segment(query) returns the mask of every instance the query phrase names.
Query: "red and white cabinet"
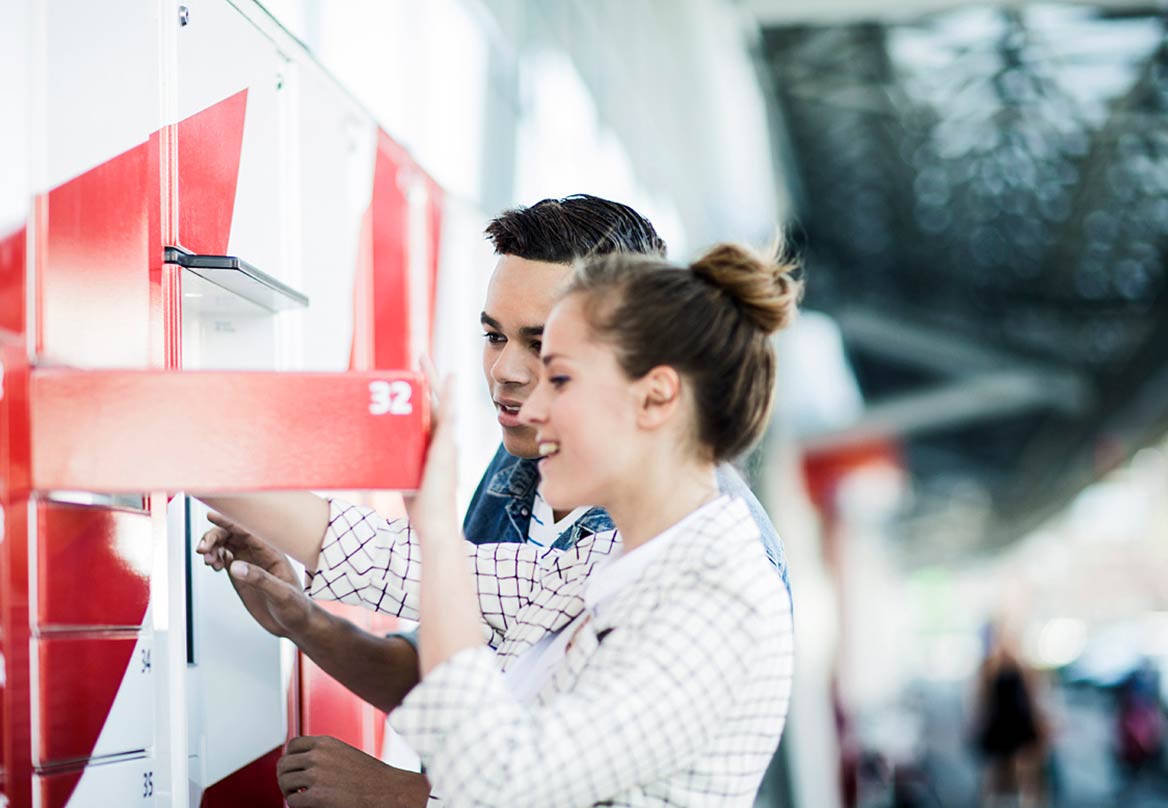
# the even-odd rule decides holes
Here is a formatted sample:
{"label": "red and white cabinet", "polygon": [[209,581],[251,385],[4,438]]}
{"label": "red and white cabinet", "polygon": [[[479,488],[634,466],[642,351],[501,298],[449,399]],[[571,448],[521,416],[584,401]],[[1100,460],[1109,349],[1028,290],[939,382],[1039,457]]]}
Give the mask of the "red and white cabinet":
{"label": "red and white cabinet", "polygon": [[[409,488],[418,480],[428,427],[428,396],[410,366],[431,338],[444,201],[440,187],[259,6],[225,0],[71,2],[15,0],[0,27],[1,71],[11,78],[4,101],[29,112],[0,137],[0,192],[0,756],[0,806],[282,805],[273,770],[284,740],[300,731],[329,732],[378,755],[383,718],[253,624],[224,579],[195,562],[192,545],[206,528],[205,511],[182,491],[310,488],[356,490]],[[392,622],[355,613],[370,630],[389,630]]]}

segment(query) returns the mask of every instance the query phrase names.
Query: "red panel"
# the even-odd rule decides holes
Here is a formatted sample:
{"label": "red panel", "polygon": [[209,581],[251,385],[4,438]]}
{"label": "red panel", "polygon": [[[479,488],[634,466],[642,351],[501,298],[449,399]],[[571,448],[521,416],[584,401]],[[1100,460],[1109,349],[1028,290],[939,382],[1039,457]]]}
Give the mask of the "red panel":
{"label": "red panel", "polygon": [[816,507],[823,513],[833,514],[836,506],[835,498],[839,484],[851,473],[868,465],[886,465],[902,468],[904,463],[900,447],[895,441],[884,439],[873,439],[851,445],[806,453],[803,458],[803,472],[809,494]]}
{"label": "red panel", "polygon": [[232,220],[241,153],[247,98],[247,89],[238,93],[178,123],[178,147],[179,243],[191,251],[204,254],[222,255],[226,253]]}
{"label": "red panel", "polygon": [[29,372],[25,347],[21,338],[0,330],[0,504],[15,503],[27,497],[29,488],[30,450],[28,392]]}
{"label": "red panel", "polygon": [[[177,126],[169,126],[150,135],[147,148],[149,165],[159,166],[159,189],[151,195],[148,213],[149,217],[148,231],[149,243],[148,251],[149,305],[149,366],[154,368],[167,367],[167,329],[166,310],[170,301],[164,294],[164,281],[170,272],[181,271],[173,266],[163,264],[163,221],[162,188],[169,188],[173,182],[173,166],[162,164],[163,136],[166,136],[168,145],[173,139]],[[171,231],[171,226],[166,234],[168,242],[177,240]],[[168,216],[166,224],[173,224],[172,218]],[[171,201],[168,194],[168,214]]]}
{"label": "red panel", "polygon": [[138,627],[144,618],[149,599],[149,579],[152,538],[151,516],[144,514],[75,505],[41,503],[38,507],[38,626],[77,626]]}
{"label": "red panel", "polygon": [[[304,695],[302,699],[301,730],[304,735],[329,735],[369,752],[368,745],[372,742],[366,731],[366,710],[370,708],[363,701],[317,666],[311,659],[301,653],[301,679]],[[361,608],[332,603],[322,604],[327,610],[346,618],[363,628],[367,627],[366,610]]]}
{"label": "red panel", "polygon": [[282,808],[284,803],[276,775],[276,765],[283,752],[283,748],[277,748],[213,785],[204,792],[201,804],[202,808],[239,808],[244,805],[250,808]]}
{"label": "red panel", "polygon": [[[402,372],[325,374],[303,373],[38,370],[31,379],[33,484],[39,490],[141,491],[146,490],[270,490],[320,488],[353,489],[413,489],[420,479],[429,422],[428,393],[419,375]],[[386,399],[404,405],[408,393],[408,414],[374,414],[373,386],[402,383],[402,392]]]}
{"label": "red panel", "polygon": [[406,194],[399,180],[404,171],[413,170],[412,163],[405,151],[383,132],[379,130],[372,198],[372,236],[373,368],[406,368],[414,366],[416,357],[410,355],[410,323],[407,249],[409,212]]}
{"label": "red panel", "polygon": [[40,804],[44,808],[65,808],[84,772],[83,768],[38,778],[41,798]]}
{"label": "red panel", "polygon": [[45,227],[44,253],[38,261],[39,307],[38,348],[54,361],[79,366],[144,366],[148,361],[149,290],[148,283],[151,188],[157,189],[157,165],[150,166],[148,144],[141,144],[49,192],[47,199],[47,221],[42,207],[37,224]]}
{"label": "red panel", "polygon": [[3,519],[4,541],[0,543],[0,626],[3,630],[0,645],[4,658],[6,684],[0,693],[3,702],[0,729],[0,761],[5,771],[5,793],[12,806],[28,806],[31,802],[31,759],[28,585],[27,560],[27,502],[9,500],[3,503],[4,511]]}
{"label": "red panel", "polygon": [[0,237],[0,329],[5,329],[17,334],[23,334],[25,329],[25,279],[26,229],[22,226],[15,232]]}
{"label": "red panel", "polygon": [[[386,714],[366,703],[366,709],[372,712],[373,718],[373,733],[372,746],[364,751],[379,758],[384,747],[384,740],[386,725]],[[398,619],[383,613],[366,611],[369,616],[369,623],[368,630],[376,634],[386,635],[398,629]]]}
{"label": "red panel", "polygon": [[136,643],[135,636],[116,637],[56,637],[36,641],[39,665],[40,723],[39,761],[43,764],[83,759],[91,755],[123,678]]}
{"label": "red panel", "polygon": [[[300,733],[310,736],[333,736],[377,758],[381,756],[382,742],[385,736],[385,713],[364,702],[304,655],[300,654],[300,690],[303,698]],[[322,606],[370,632],[387,634],[395,629],[398,620],[359,607],[342,604],[326,604],[322,601]]]}
{"label": "red panel", "polygon": [[[300,654],[302,691],[301,733],[307,735],[326,735],[335,737],[378,758],[384,733],[385,714],[362,700],[318,667],[308,657]],[[327,610],[346,618],[362,628],[372,631],[383,629],[387,634],[397,622],[392,618],[378,621],[374,626],[374,613],[360,607],[334,603],[321,603]]]}

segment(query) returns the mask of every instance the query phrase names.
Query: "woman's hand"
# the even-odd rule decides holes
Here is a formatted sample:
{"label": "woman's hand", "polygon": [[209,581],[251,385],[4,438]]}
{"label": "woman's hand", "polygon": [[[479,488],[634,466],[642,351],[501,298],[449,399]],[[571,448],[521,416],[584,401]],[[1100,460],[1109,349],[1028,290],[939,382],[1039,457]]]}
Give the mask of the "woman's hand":
{"label": "woman's hand", "polygon": [[[420,534],[423,544],[439,541],[460,543],[461,533],[458,527],[456,494],[457,484],[457,450],[454,437],[455,427],[454,397],[455,385],[453,376],[447,376],[442,382],[440,394],[432,407],[432,431],[422,478],[418,491],[405,499],[412,527]],[[426,374],[433,379],[430,369]]]}
{"label": "woman's hand", "polygon": [[482,645],[481,615],[476,589],[456,514],[457,452],[454,437],[454,380],[448,376],[442,383],[439,399],[433,408],[432,432],[420,488],[414,496],[406,500],[412,527],[419,535],[422,559],[420,598],[419,661],[423,677],[444,661],[464,649]]}

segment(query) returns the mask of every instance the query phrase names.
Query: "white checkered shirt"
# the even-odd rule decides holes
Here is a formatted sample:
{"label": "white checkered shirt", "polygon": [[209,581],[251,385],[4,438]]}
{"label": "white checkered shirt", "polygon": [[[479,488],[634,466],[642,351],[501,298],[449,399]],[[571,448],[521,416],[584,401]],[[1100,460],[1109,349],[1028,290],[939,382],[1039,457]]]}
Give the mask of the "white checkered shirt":
{"label": "white checkered shirt", "polygon": [[[469,545],[488,640],[497,653],[481,648],[464,650],[434,669],[391,716],[391,723],[421,755],[435,792],[451,805],[544,806],[570,805],[681,806],[750,805],[779,740],[788,708],[793,658],[790,601],[777,572],[767,560],[747,505],[724,496],[687,521],[685,530],[598,614],[586,620],[534,704],[521,706],[512,696],[500,672],[521,652],[581,614],[587,574],[620,543],[615,531],[583,537],[570,551],[550,551],[524,544]],[[388,523],[371,512],[335,500],[317,571],[308,582],[311,596],[337,599],[416,618],[420,569],[416,541],[404,519]]]}

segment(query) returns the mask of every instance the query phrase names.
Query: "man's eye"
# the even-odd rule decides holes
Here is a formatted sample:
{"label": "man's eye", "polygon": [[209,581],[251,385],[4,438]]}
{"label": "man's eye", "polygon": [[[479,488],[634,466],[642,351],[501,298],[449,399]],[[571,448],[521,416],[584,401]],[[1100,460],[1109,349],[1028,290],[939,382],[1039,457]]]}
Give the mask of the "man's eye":
{"label": "man's eye", "polygon": [[534,353],[539,354],[542,349],[542,342],[537,340],[531,342],[531,348]]}
{"label": "man's eye", "polygon": [[496,332],[487,331],[483,335],[488,342],[492,344],[502,344],[506,342],[506,339],[503,335]]}

